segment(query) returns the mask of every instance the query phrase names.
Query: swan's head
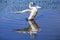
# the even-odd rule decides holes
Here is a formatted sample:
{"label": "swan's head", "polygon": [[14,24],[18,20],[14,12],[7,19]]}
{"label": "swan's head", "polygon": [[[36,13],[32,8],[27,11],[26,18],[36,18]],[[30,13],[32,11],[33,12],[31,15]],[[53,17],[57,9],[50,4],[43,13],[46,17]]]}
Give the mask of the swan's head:
{"label": "swan's head", "polygon": [[37,5],[36,4],[36,7],[34,2],[30,2],[29,4],[29,8],[33,8],[34,7],[39,8],[37,9],[41,8],[41,7]]}
{"label": "swan's head", "polygon": [[28,3],[33,6],[35,3],[33,2]]}
{"label": "swan's head", "polygon": [[33,2],[28,3],[32,5],[35,3]]}

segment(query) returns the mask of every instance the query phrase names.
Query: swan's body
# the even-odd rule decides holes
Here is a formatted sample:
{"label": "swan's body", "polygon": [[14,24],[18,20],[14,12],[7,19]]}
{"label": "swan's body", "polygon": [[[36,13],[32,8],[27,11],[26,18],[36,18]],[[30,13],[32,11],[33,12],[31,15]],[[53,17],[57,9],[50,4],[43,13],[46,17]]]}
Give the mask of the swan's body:
{"label": "swan's body", "polygon": [[24,11],[14,12],[17,13],[21,13],[26,12],[30,12],[30,16],[29,16],[28,20],[33,19],[34,19],[35,15],[36,16],[38,9],[38,8],[42,8],[38,6],[35,7],[31,5],[35,4],[32,2],[30,2],[29,7],[31,9],[22,10]]}

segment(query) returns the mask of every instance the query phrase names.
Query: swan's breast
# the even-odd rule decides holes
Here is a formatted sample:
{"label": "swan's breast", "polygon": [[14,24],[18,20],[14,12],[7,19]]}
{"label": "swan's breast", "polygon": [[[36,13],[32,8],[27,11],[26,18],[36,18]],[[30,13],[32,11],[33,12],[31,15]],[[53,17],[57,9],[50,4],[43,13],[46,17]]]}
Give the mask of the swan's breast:
{"label": "swan's breast", "polygon": [[37,8],[35,6],[34,8],[33,6],[32,11],[37,12]]}

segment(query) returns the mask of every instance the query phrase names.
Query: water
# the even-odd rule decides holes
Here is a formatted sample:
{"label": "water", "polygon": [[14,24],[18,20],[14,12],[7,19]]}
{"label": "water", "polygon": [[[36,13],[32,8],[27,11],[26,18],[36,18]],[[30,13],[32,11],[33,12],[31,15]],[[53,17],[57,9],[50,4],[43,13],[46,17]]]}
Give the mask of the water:
{"label": "water", "polygon": [[[1,12],[0,10],[0,40],[60,40],[60,9],[52,9],[48,8],[44,9],[40,9],[39,8],[38,13],[34,20],[38,26],[38,28],[39,26],[41,30],[37,32],[37,33],[33,39],[32,35],[31,37],[29,33],[21,33],[15,32],[12,30],[17,29],[22,29],[29,26],[31,24],[29,24],[27,20],[26,22],[26,18],[28,18],[29,14],[25,13],[26,14],[17,14],[11,13],[18,10],[13,8],[13,9],[12,11],[12,7],[15,7],[13,5],[15,4],[11,3],[15,1],[14,0],[12,1],[10,0],[8,1],[9,5],[8,4],[6,8],[5,5],[2,1],[3,4],[0,3],[0,4],[4,6],[1,6],[3,9],[0,8]],[[21,9],[22,11],[25,7],[22,9]],[[21,3],[25,1],[23,0],[23,1]],[[16,6],[17,6],[17,5],[15,2]],[[19,2],[18,0],[17,3]],[[10,1],[12,2],[9,2]],[[28,0],[28,2],[29,2],[29,1]],[[39,4],[39,3],[38,2],[38,4]],[[9,6],[9,7],[8,8],[8,6]]]}

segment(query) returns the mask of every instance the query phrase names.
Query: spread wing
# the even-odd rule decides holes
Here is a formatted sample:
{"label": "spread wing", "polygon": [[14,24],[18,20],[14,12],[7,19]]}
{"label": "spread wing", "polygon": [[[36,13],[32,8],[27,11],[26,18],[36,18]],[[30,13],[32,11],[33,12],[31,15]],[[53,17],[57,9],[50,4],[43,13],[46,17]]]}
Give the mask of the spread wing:
{"label": "spread wing", "polygon": [[15,12],[13,13],[19,13],[28,12],[32,11],[30,9],[26,9],[26,10]]}

